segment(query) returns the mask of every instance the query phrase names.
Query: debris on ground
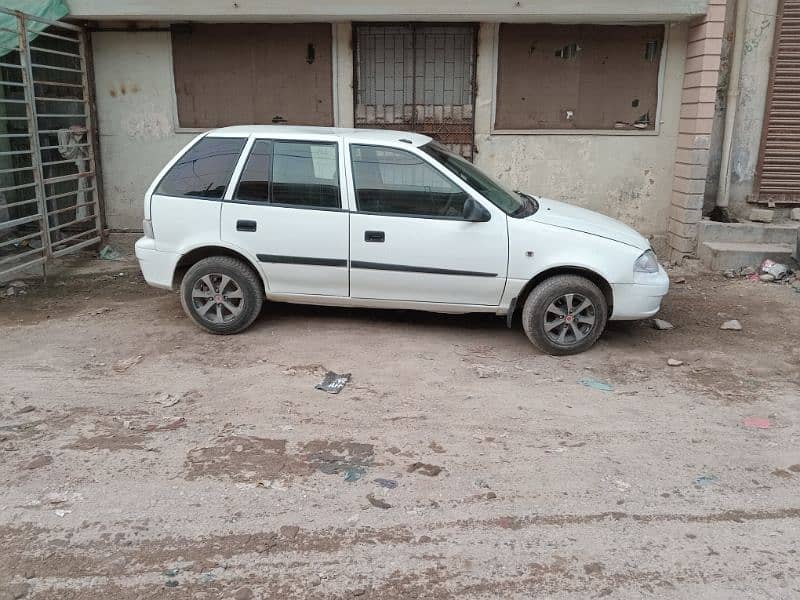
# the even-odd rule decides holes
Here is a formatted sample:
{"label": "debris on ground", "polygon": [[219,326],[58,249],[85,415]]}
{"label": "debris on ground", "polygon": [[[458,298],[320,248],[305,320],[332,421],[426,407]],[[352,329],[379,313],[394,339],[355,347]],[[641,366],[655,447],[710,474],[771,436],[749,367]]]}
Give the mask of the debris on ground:
{"label": "debris on ground", "polygon": [[439,466],[434,465],[420,462],[415,462],[408,467],[408,472],[411,473],[419,472],[419,473],[427,476],[434,477],[440,474],[443,469]]}
{"label": "debris on ground", "polygon": [[769,259],[765,259],[761,264],[760,269],[762,276],[762,281],[764,275],[768,275],[773,278],[769,281],[781,280],[790,272],[789,268],[785,265]]}
{"label": "debris on ground", "polygon": [[16,411],[15,415],[16,414],[24,414],[28,413],[33,412],[37,409],[32,405],[27,405]]}
{"label": "debris on ground", "polygon": [[130,368],[140,363],[143,359],[145,355],[139,354],[130,357],[119,361],[114,365],[113,369],[118,372],[125,372]]}
{"label": "debris on ground", "polygon": [[179,429],[187,426],[187,422],[184,417],[180,417],[175,419],[164,425],[159,426],[151,424],[145,427],[144,429],[149,432],[160,431],[170,431]]}
{"label": "debris on ground", "polygon": [[684,361],[677,359],[673,358],[669,358],[667,361],[668,366],[675,367],[680,366],[684,364]]}
{"label": "debris on ground", "polygon": [[168,579],[165,583],[166,588],[167,587],[177,587],[180,583],[176,580],[172,579]]}
{"label": "debris on ground", "polygon": [[163,575],[167,577],[175,577],[180,573],[179,569],[175,568],[171,568],[163,571]]}
{"label": "debris on ground", "polygon": [[391,505],[380,498],[377,498],[371,493],[367,495],[367,499],[372,506],[383,509],[387,509],[391,508]]}
{"label": "debris on ground", "polygon": [[379,478],[372,480],[381,487],[389,489],[395,489],[398,485],[397,481],[389,479]]}
{"label": "debris on ground", "polygon": [[26,470],[33,470],[41,468],[50,465],[53,461],[51,456],[46,454],[41,454],[36,456],[22,468]]}
{"label": "debris on ground", "polygon": [[155,395],[149,402],[158,404],[164,407],[170,407],[174,406],[180,402],[180,398],[177,397],[165,392],[160,392]]}
{"label": "debris on ground", "polygon": [[348,467],[344,472],[344,481],[349,482],[353,482],[357,481],[362,478],[366,471],[363,467],[354,466],[356,467]]}
{"label": "debris on ground", "polygon": [[498,367],[489,366],[487,365],[477,364],[472,366],[472,368],[478,377],[479,378],[487,378],[496,377],[504,373],[505,369]]}
{"label": "debris on ground", "polygon": [[686,282],[686,278],[684,277],[678,277],[674,279],[673,278],[672,283],[679,284],[685,284]]}
{"label": "debris on ground", "polygon": [[614,484],[620,492],[626,492],[630,490],[631,486],[631,484],[619,479],[617,479],[613,481]]}
{"label": "debris on ground", "polygon": [[89,312],[88,314],[91,316],[98,316],[105,313],[110,312],[112,309],[109,307],[101,307],[97,309]]}
{"label": "debris on ground", "polygon": [[694,481],[694,485],[701,488],[706,487],[713,485],[718,482],[718,477],[714,475],[701,475],[696,477]]}
{"label": "debris on ground", "polygon": [[578,380],[578,383],[587,387],[598,390],[603,391],[614,391],[614,386],[607,382],[598,379],[590,378],[586,378],[584,379]]}
{"label": "debris on ground", "polygon": [[332,371],[328,371],[321,382],[315,386],[315,389],[321,390],[333,394],[338,394],[345,386],[349,382],[351,377],[351,373],[339,374]]}
{"label": "debris on ground", "polygon": [[114,261],[123,259],[120,252],[110,245],[105,245],[98,253],[98,257],[102,260],[109,260]]}
{"label": "debris on ground", "polygon": [[724,274],[725,277],[730,279],[739,278],[749,278],[753,276],[757,276],[756,270],[750,266],[746,266],[736,269],[730,269],[725,271]]}
{"label": "debris on ground", "polygon": [[652,325],[655,329],[660,330],[669,330],[674,329],[674,325],[668,321],[661,319],[656,318],[652,320]]}
{"label": "debris on ground", "polygon": [[761,429],[768,429],[772,427],[771,419],[753,416],[752,416],[744,419],[743,422],[744,426],[747,427]]}
{"label": "debris on ground", "polygon": [[315,363],[316,364],[300,365],[294,365],[287,368],[283,371],[283,374],[291,376],[302,375],[315,375],[324,376],[329,370],[321,364]]}
{"label": "debris on ground", "polygon": [[7,286],[3,293],[6,297],[12,297],[18,295],[23,295],[27,293],[27,285],[24,281],[20,280],[16,280],[7,284]]}
{"label": "debris on ground", "polygon": [[742,331],[742,326],[738,320],[732,319],[734,320],[729,320],[724,322],[720,327],[721,331],[722,330]]}

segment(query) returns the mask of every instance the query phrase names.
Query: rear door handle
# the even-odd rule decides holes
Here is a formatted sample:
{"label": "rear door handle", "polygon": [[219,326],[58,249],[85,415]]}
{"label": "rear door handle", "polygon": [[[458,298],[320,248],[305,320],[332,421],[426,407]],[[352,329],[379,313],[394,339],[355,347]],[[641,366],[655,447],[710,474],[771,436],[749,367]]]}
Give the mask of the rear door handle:
{"label": "rear door handle", "polygon": [[364,238],[365,242],[378,242],[380,243],[385,242],[385,232],[381,231],[365,231]]}
{"label": "rear door handle", "polygon": [[237,220],[236,225],[236,230],[246,232],[255,232],[257,229],[257,222],[252,220]]}

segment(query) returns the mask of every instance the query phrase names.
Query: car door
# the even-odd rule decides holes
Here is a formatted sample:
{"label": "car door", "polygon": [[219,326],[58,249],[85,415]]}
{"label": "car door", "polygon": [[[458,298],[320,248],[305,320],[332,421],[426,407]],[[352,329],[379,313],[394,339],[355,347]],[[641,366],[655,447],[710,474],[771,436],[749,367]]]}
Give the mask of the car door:
{"label": "car door", "polygon": [[483,199],[475,198],[489,212],[490,220],[483,222],[466,221],[463,216],[464,203],[471,197],[452,177],[434,165],[420,152],[410,149],[352,143],[349,147],[349,168],[356,208],[351,214],[350,231],[350,288],[352,298],[498,306],[505,286],[508,254],[506,216]]}
{"label": "car door", "polygon": [[223,205],[221,221],[221,239],[246,249],[257,257],[266,277],[269,292],[275,294],[297,294],[348,297],[348,212],[342,208],[340,151],[338,141],[314,141],[271,139],[253,139],[246,150],[247,158],[240,170],[238,181]]}

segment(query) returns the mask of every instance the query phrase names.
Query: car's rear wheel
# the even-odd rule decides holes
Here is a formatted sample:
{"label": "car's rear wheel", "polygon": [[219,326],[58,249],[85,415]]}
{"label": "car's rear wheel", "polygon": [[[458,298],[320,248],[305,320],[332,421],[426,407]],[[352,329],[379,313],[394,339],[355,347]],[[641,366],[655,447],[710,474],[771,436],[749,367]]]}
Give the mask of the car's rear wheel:
{"label": "car's rear wheel", "polygon": [[183,309],[195,322],[208,331],[215,334],[236,334],[247,328],[254,321],[261,311],[264,297],[258,275],[244,262],[236,258],[227,256],[213,256],[198,261],[187,272],[182,280],[180,292]]}
{"label": "car's rear wheel", "polygon": [[522,314],[523,327],[528,337],[537,348],[551,355],[568,355],[583,352],[594,344],[605,329],[608,313],[608,305],[604,295],[597,285],[584,277],[573,275],[558,275],[545,280],[535,287],[528,296],[525,302]]}

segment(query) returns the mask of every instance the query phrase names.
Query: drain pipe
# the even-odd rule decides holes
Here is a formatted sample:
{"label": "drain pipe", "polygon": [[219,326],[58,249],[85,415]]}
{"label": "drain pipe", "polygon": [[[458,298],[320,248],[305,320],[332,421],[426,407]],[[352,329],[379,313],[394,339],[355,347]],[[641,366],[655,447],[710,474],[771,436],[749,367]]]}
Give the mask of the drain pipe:
{"label": "drain pipe", "polygon": [[745,38],[748,9],[748,0],[737,0],[735,4],[736,15],[734,44],[731,54],[731,60],[726,101],[726,109],[718,189],[716,201],[717,212],[727,213],[727,209],[729,205],[729,197],[731,173],[731,157],[733,141],[733,130],[738,106],[741,66],[743,58],[743,49]]}

